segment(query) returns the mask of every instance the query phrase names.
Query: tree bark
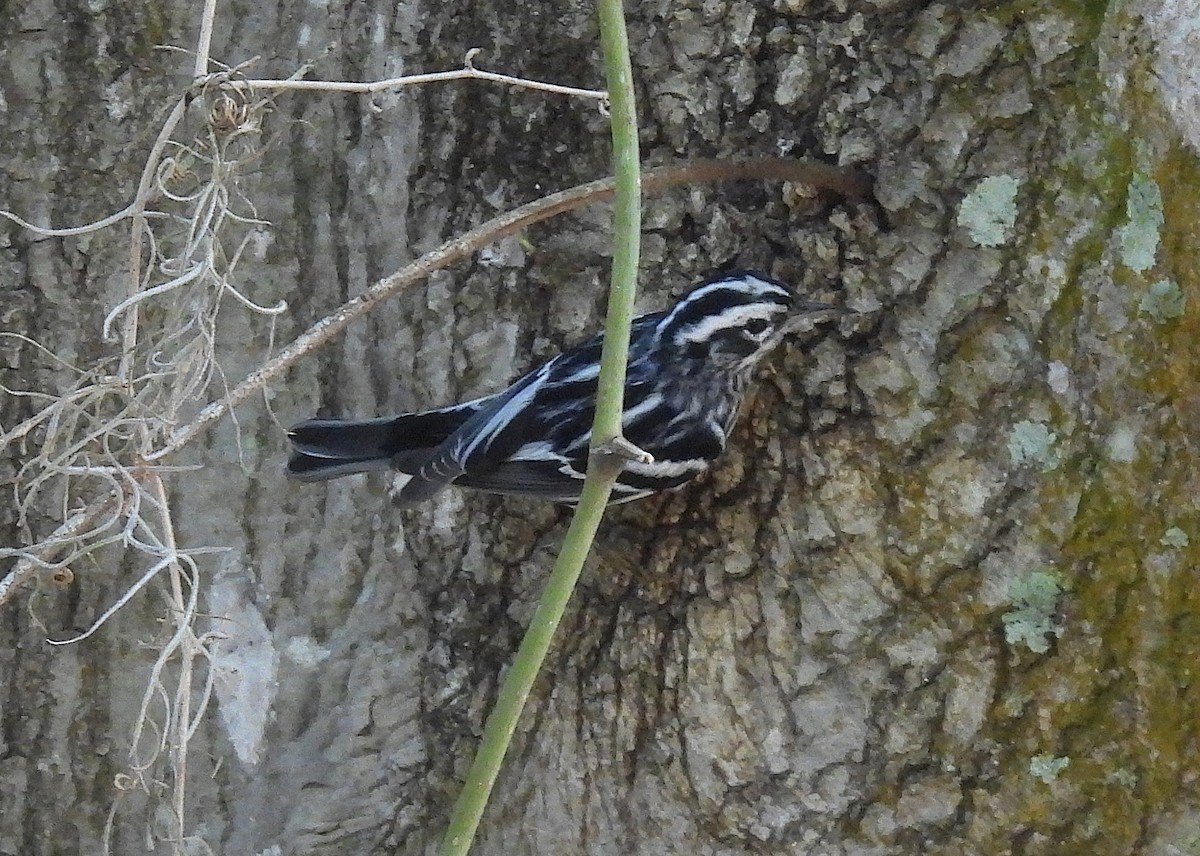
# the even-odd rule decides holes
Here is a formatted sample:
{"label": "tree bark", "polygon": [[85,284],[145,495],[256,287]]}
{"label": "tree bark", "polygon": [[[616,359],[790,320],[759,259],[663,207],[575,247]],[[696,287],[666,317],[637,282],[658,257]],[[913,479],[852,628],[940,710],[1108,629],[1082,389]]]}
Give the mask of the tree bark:
{"label": "tree bark", "polygon": [[[699,157],[810,156],[875,175],[875,200],[851,203],[768,183],[692,186],[648,199],[642,267],[642,305],[656,309],[716,267],[757,267],[864,314],[837,334],[788,344],[763,372],[718,470],[683,490],[612,511],[482,824],[475,853],[903,854],[1184,852],[1197,833],[1197,558],[1197,168],[1163,71],[1173,31],[1159,6],[1101,12],[1059,5],[697,1],[628,4],[646,159],[652,163]],[[204,662],[189,697],[196,720],[184,783],[172,779],[169,745],[136,787],[129,746],[153,662],[173,631],[166,579],[155,579],[91,638],[63,648],[45,644],[83,632],[148,569],[145,557],[112,545],[23,591],[0,621],[0,855],[111,852],[429,853],[440,836],[486,715],[565,529],[567,512],[548,505],[448,491],[417,510],[392,509],[389,479],[373,475],[313,487],[284,482],[285,425],[313,414],[385,414],[483,395],[599,327],[607,277],[607,209],[599,206],[537,226],[388,301],[251,402],[168,462],[201,466],[167,478],[179,544],[224,548],[200,556],[200,632],[217,632],[214,698],[203,707]],[[504,209],[608,173],[607,121],[591,102],[472,81],[374,95],[280,94],[264,120],[260,160],[236,185],[263,221],[237,269],[237,287],[258,304],[289,303],[275,327],[226,300],[215,342],[221,370],[195,410],[262,363],[272,350],[409,260]],[[188,83],[192,59],[155,45],[196,45],[197,4],[33,3],[0,9],[0,206],[43,226],[83,224],[127,205],[165,112]],[[457,67],[474,46],[479,67],[588,88],[602,85],[596,29],[588,4],[218,4],[212,56],[230,66],[260,56],[249,75],[283,77],[312,60],[311,79],[368,80]],[[99,336],[102,320],[126,294],[128,224],[81,237],[44,238],[0,220],[0,324],[82,367],[120,354]],[[6,388],[56,392],[74,377],[20,337],[0,338]],[[62,523],[62,508],[46,500],[4,538],[18,546]],[[0,475],[16,478],[38,435],[0,448]],[[0,431],[27,419],[39,402],[4,394]],[[139,758],[166,727],[165,701],[152,695]],[[173,845],[173,797],[183,785],[187,841]]]}

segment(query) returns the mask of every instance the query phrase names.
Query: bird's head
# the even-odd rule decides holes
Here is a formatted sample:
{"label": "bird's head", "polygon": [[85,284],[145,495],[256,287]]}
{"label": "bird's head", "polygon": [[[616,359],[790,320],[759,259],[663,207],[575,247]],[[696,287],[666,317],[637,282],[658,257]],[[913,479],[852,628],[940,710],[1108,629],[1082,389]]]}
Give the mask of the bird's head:
{"label": "bird's head", "polygon": [[750,271],[734,271],[711,279],[690,290],[657,324],[658,339],[677,356],[689,360],[705,361],[710,365],[724,369],[749,370],[789,333],[840,315],[842,310],[830,305],[801,299],[789,287],[763,274]]}

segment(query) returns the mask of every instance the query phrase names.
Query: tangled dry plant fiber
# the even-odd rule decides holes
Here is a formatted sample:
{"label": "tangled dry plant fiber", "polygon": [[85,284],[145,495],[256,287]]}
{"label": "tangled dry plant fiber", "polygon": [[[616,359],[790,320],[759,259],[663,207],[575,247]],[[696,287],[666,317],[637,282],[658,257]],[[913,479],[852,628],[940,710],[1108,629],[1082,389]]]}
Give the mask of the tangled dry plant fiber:
{"label": "tangled dry plant fiber", "polygon": [[[289,350],[274,372],[256,372],[230,396],[215,345],[220,318],[231,306],[263,318],[274,342],[274,321],[288,306],[260,304],[240,286],[237,271],[246,249],[269,228],[244,191],[246,173],[262,155],[262,124],[272,105],[265,91],[290,88],[287,81],[246,82],[241,67],[207,73],[207,39],[215,3],[207,4],[195,82],[170,110],[149,155],[134,201],[122,211],[88,225],[63,229],[39,227],[6,210],[0,215],[41,236],[77,236],[130,222],[128,290],[102,320],[101,337],[117,346],[113,355],[90,366],[75,366],[23,333],[0,331],[51,364],[62,383],[52,391],[0,385],[5,393],[28,400],[32,414],[10,427],[0,426],[0,449],[22,462],[6,487],[16,514],[17,546],[0,547],[0,557],[14,566],[0,581],[0,606],[35,577],[67,586],[86,559],[116,567],[106,549],[144,557],[142,574],[84,631],[69,638],[46,640],[54,646],[86,641],[153,581],[165,575],[165,637],[155,643],[156,655],[131,732],[128,763],[112,784],[118,796],[138,792],[154,799],[157,808],[147,814],[146,842],[165,841],[176,854],[208,847],[188,830],[186,793],[188,746],[203,718],[219,671],[220,631],[197,631],[202,556],[221,550],[179,546],[164,476],[187,469],[163,461],[291,363],[342,329],[355,314],[323,323]],[[603,93],[525,81],[474,69],[471,54],[463,70],[416,78],[416,83],[475,78],[602,100]],[[323,91],[376,91],[408,84],[400,79],[373,84],[325,84],[308,88]],[[113,801],[105,834],[107,846],[122,798]],[[188,423],[215,387],[223,394]]]}
{"label": "tangled dry plant fiber", "polygon": [[[144,571],[86,630],[70,638],[47,640],[54,645],[76,644],[91,636],[150,583],[165,574],[165,638],[159,640],[136,720],[132,723],[128,764],[113,783],[118,794],[139,791],[157,800],[168,820],[146,834],[169,842],[174,852],[184,852],[199,841],[187,831],[186,810],[187,748],[212,695],[219,632],[197,632],[201,556],[214,549],[180,547],[163,477],[182,468],[147,461],[222,376],[215,343],[221,316],[232,305],[265,318],[273,341],[273,321],[287,305],[262,306],[237,286],[237,268],[250,241],[267,227],[242,191],[244,174],[260,155],[261,122],[270,104],[247,87],[205,84],[198,93],[202,111],[173,110],[153,150],[136,201],[124,211],[89,226],[64,231],[25,226],[40,234],[79,234],[132,221],[129,293],[109,310],[101,325],[103,340],[119,343],[119,352],[91,367],[70,366],[29,337],[8,332],[55,364],[66,382],[54,392],[3,387],[8,394],[31,400],[33,415],[0,432],[0,449],[14,447],[21,464],[9,486],[20,546],[0,548],[0,557],[17,561],[0,586],[0,600],[10,597],[25,576],[46,575],[61,585],[71,581],[77,568],[111,548],[143,557]],[[55,516],[62,522],[53,532],[40,531]]]}

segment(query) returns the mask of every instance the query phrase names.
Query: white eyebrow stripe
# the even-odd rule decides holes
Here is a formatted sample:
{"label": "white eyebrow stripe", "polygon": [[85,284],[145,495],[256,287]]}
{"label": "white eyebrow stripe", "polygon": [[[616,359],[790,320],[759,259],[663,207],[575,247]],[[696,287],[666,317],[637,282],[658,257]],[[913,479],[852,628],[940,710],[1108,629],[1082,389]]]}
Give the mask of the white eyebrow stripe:
{"label": "white eyebrow stripe", "polygon": [[[785,304],[790,302],[794,296],[787,288],[761,279],[751,274],[739,277],[729,277],[718,279],[689,293],[657,323],[656,329],[660,331],[669,327],[684,309],[694,303],[703,299],[713,292],[734,290],[748,295],[755,289],[761,296],[774,295],[781,298]],[[738,284],[742,284],[742,288],[738,290]]]}
{"label": "white eyebrow stripe", "polygon": [[744,276],[742,277],[726,278],[717,280],[688,294],[680,306],[702,299],[714,291],[730,290],[732,285],[733,290],[737,290],[737,284],[743,284],[744,292],[749,293],[751,288],[763,294],[772,293],[782,297],[786,300],[790,300],[792,296],[788,289],[765,281],[753,276]]}
{"label": "white eyebrow stripe", "polygon": [[782,307],[776,304],[753,303],[746,305],[732,307],[684,329],[677,338],[678,341],[685,342],[703,341],[719,329],[738,327],[753,319],[769,320],[782,313]]}

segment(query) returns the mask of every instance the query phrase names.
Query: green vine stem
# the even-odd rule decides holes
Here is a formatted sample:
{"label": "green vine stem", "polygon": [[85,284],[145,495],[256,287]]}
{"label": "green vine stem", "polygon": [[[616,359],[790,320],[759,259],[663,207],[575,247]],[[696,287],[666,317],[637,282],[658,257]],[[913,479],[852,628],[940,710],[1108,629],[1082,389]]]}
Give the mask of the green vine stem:
{"label": "green vine stem", "polygon": [[551,576],[486,723],[482,740],[454,809],[439,851],[440,856],[464,856],[468,853],[523,708],[564,613],[605,510],[614,480],[626,458],[644,456],[621,437],[621,415],[640,246],[640,207],[641,185],[635,103],[627,37],[621,0],[597,0],[610,103],[615,175],[614,256],[590,463],[581,498]]}

